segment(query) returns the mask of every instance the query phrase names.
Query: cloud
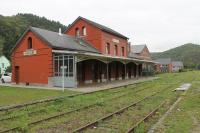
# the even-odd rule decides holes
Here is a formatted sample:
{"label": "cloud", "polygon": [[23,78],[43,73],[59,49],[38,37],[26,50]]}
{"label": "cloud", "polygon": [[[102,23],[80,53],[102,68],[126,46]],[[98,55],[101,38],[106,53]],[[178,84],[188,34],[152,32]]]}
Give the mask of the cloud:
{"label": "cloud", "polygon": [[151,51],[162,51],[188,42],[199,43],[200,41],[200,13],[199,15],[200,10],[199,5],[200,5],[200,1],[196,0],[168,0],[166,1],[160,0],[100,0],[102,1],[88,0],[83,1],[77,0],[59,0],[55,1],[39,0],[2,0],[0,7],[0,13],[3,15],[13,15],[19,13],[32,13],[40,16],[44,16],[50,19],[55,20],[67,25],[74,21],[78,16],[82,16],[107,26],[122,33],[129,37],[132,44],[140,44],[146,43]]}

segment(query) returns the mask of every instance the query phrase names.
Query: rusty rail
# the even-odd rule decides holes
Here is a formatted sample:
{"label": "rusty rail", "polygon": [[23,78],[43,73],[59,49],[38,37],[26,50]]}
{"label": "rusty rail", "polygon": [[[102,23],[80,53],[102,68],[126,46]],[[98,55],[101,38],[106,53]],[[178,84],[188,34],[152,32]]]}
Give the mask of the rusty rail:
{"label": "rusty rail", "polygon": [[114,116],[114,115],[118,115],[122,113],[129,108],[135,106],[143,101],[152,97],[157,94],[162,92],[166,90],[167,89],[163,89],[163,90],[156,92],[148,96],[147,96],[140,100],[129,105],[118,110],[113,113],[107,115],[101,118],[90,123],[79,128],[74,130],[73,133],[76,133],[81,132],[87,129],[88,128],[92,127],[93,126],[97,126],[99,122],[104,121]]}
{"label": "rusty rail", "polygon": [[165,101],[163,102],[157,107],[143,118],[134,125],[132,126],[134,127],[129,128],[127,132],[125,133],[131,133],[135,132],[137,128],[141,123],[146,121],[156,113],[165,103]]}
{"label": "rusty rail", "polygon": [[[0,121],[3,121],[13,119],[21,116],[23,115],[18,115],[16,116],[4,118],[1,118]],[[124,94],[113,98],[109,99],[112,100],[125,96],[130,94],[131,93],[126,93]],[[145,87],[145,88],[138,90],[135,91],[135,93],[142,91],[150,87]],[[36,112],[37,112],[39,111],[36,111],[28,113],[28,115],[30,115]],[[98,103],[100,102],[95,102],[97,103],[91,104],[94,106]],[[84,107],[83,108],[84,110]]]}
{"label": "rusty rail", "polygon": [[[114,89],[123,87],[127,88],[126,87],[134,84],[128,84],[130,85],[126,85],[114,87],[107,89],[94,91],[90,92],[86,92],[82,93],[74,94],[66,96],[62,96],[50,98],[39,100],[37,100],[35,101],[22,104],[18,104],[5,106],[0,106],[0,112],[2,111],[6,111],[17,108],[20,108],[32,105],[43,103],[54,101],[61,100],[65,98],[70,98],[82,95],[93,94],[91,93],[101,92]],[[134,83],[135,85],[137,84],[141,84],[139,83]]]}
{"label": "rusty rail", "polygon": [[[66,112],[65,112],[51,116],[43,119],[32,122],[27,125],[29,126],[40,123],[46,121],[59,117],[69,114],[71,114],[71,113],[85,109],[87,109],[94,106],[98,104],[100,102],[96,102],[96,103],[88,105],[89,106],[86,106],[76,109]],[[11,128],[3,131],[0,131],[0,133],[4,133],[12,131],[18,130],[21,128],[19,127],[13,127],[15,128]],[[114,100],[116,99],[130,94],[131,93],[126,93],[121,95],[110,99],[109,102],[110,100]],[[144,90],[150,87],[145,87],[145,88],[138,90],[135,91],[136,93]],[[3,119],[1,120],[5,120],[7,119]],[[7,118],[10,119],[12,118]],[[103,103],[102,101],[101,103]]]}

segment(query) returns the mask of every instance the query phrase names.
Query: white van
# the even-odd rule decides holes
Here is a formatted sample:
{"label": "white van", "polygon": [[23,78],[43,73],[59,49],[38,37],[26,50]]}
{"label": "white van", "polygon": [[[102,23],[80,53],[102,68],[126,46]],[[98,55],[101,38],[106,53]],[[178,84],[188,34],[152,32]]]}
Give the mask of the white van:
{"label": "white van", "polygon": [[0,81],[3,83],[10,83],[11,81],[12,74],[10,73],[2,73],[4,74],[0,75]]}

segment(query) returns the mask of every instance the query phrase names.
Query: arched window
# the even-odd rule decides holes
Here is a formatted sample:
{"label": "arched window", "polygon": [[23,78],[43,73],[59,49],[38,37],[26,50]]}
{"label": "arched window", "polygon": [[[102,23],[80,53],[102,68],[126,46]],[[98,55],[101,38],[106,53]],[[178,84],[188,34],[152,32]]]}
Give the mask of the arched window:
{"label": "arched window", "polygon": [[118,46],[116,44],[114,47],[114,55],[117,55],[118,53]]}
{"label": "arched window", "polygon": [[121,49],[121,52],[122,56],[125,56],[125,51],[123,46]]}
{"label": "arched window", "polygon": [[110,44],[108,43],[106,43],[106,54],[110,54]]}
{"label": "arched window", "polygon": [[79,37],[80,36],[80,32],[79,28],[76,28],[75,31],[76,36]]}
{"label": "arched window", "polygon": [[86,27],[82,27],[82,35],[85,36],[87,35],[87,32]]}
{"label": "arched window", "polygon": [[32,38],[30,36],[28,39],[28,49],[32,49]]}

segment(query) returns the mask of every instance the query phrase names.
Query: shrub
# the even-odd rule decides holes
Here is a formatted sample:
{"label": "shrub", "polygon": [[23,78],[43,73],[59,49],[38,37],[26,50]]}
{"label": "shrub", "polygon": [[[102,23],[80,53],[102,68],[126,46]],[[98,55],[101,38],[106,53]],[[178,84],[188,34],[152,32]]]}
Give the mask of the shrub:
{"label": "shrub", "polygon": [[179,69],[179,72],[187,72],[187,69]]}

